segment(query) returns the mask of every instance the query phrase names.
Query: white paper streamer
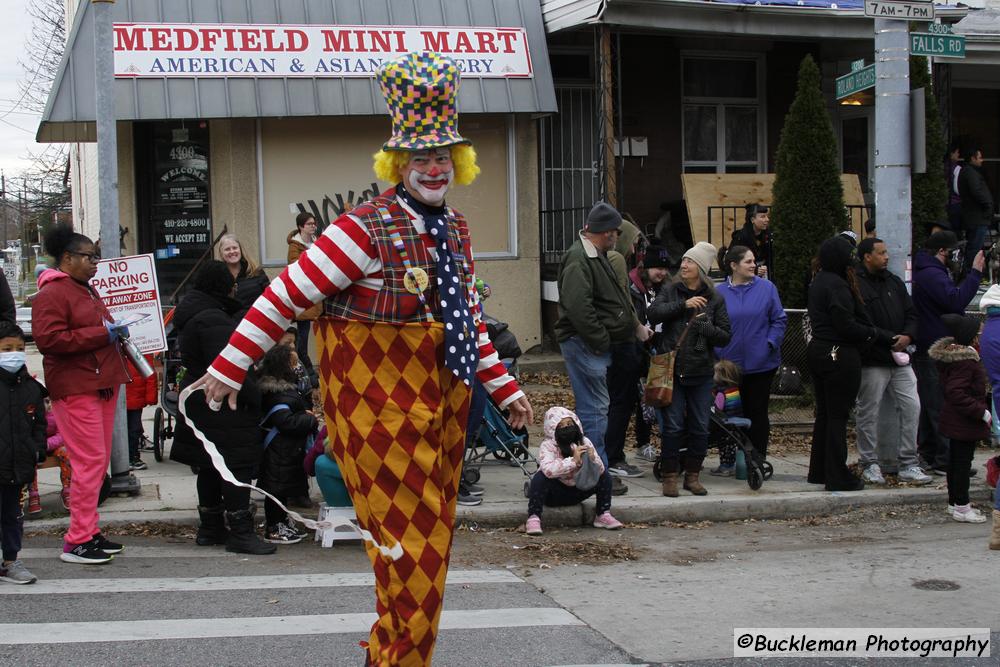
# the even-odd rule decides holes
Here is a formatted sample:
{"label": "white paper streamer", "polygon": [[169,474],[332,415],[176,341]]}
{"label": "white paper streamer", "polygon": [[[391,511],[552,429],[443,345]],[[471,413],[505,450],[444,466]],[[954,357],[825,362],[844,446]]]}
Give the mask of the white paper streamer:
{"label": "white paper streamer", "polygon": [[241,482],[234,477],[214,443],[209,440],[186,413],[185,405],[188,398],[196,391],[203,391],[202,387],[195,388],[190,386],[182,391],[179,397],[179,411],[196,436],[200,440],[214,467],[225,481],[236,486],[248,488],[262,493],[284,509],[292,519],[301,523],[306,527],[313,530],[331,530],[341,526],[347,526],[359,532],[362,539],[376,547],[381,554],[395,561],[403,555],[402,545],[397,542],[391,549],[380,544],[370,532],[352,523],[348,518],[336,517],[332,520],[317,520],[306,518],[284,506],[277,498],[265,491],[251,484]]}

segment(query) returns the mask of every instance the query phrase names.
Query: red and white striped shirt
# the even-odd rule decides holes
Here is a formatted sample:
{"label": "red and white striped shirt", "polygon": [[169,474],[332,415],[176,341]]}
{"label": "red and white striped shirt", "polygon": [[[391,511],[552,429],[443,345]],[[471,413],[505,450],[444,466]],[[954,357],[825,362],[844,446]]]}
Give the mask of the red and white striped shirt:
{"label": "red and white striped shirt", "polygon": [[[208,369],[208,374],[238,390],[243,382],[248,368],[274,346],[297,315],[316,303],[350,288],[358,297],[373,296],[382,288],[382,264],[375,244],[361,220],[346,213],[329,225],[315,243],[277,277],[253,305],[230,339],[229,343]],[[513,378],[509,375],[489,339],[486,326],[481,316],[481,306],[474,304],[472,309],[478,322],[480,359],[477,369],[477,378],[501,408],[524,395]],[[418,233],[428,239],[422,218],[397,197],[397,203],[406,211]]]}

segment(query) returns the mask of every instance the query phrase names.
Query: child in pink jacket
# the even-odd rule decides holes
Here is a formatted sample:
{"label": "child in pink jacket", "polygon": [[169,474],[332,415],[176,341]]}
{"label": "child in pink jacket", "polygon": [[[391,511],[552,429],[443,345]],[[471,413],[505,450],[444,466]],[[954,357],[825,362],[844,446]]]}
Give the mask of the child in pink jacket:
{"label": "child in pink jacket", "polygon": [[[543,428],[545,437],[539,447],[539,469],[532,477],[529,488],[528,518],[525,525],[526,535],[542,535],[541,518],[543,506],[565,506],[577,504],[596,493],[596,516],[593,524],[595,528],[620,529],[623,525],[611,515],[611,479],[592,443],[583,435],[581,422],[573,412],[565,408],[556,406],[546,412]],[[588,457],[602,470],[597,485],[586,492],[576,487],[576,476],[581,467],[584,455]]]}

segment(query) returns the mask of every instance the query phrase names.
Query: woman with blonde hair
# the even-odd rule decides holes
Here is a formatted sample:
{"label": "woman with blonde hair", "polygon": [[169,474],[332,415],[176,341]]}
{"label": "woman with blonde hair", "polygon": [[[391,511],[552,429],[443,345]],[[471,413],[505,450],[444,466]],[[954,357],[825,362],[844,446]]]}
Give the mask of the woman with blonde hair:
{"label": "woman with blonde hair", "polygon": [[233,234],[226,234],[219,240],[218,251],[219,259],[226,263],[236,282],[235,287],[234,297],[241,305],[244,310],[248,309],[264,291],[270,282],[263,270],[245,252],[239,239]]}

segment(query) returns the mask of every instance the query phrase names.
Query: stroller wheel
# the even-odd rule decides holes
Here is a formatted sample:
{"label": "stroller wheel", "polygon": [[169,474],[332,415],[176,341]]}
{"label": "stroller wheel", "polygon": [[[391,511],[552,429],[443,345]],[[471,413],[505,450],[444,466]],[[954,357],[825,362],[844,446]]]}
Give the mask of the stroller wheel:
{"label": "stroller wheel", "polygon": [[468,467],[463,469],[462,476],[463,481],[468,484],[476,484],[480,480],[481,474],[479,468],[475,467]]}
{"label": "stroller wheel", "polygon": [[653,467],[653,475],[656,480],[662,483],[661,464],[659,459],[654,462]]}
{"label": "stroller wheel", "polygon": [[773,475],[774,471],[773,465],[769,462],[765,461],[762,464],[763,478],[765,481],[770,479]]}
{"label": "stroller wheel", "polygon": [[158,406],[154,414],[153,427],[153,451],[155,460],[158,462],[163,462],[163,440],[164,436],[163,429],[164,411]]}
{"label": "stroller wheel", "polygon": [[530,479],[529,481],[525,481],[523,487],[523,493],[525,498],[529,498],[530,484]]}
{"label": "stroller wheel", "polygon": [[761,489],[764,479],[764,474],[760,466],[760,465],[753,463],[748,465],[747,476],[747,481],[750,488],[755,491]]}
{"label": "stroller wheel", "polygon": [[508,461],[512,458],[509,453],[501,449],[496,449],[498,450],[493,451],[493,455],[496,459],[504,461]]}

